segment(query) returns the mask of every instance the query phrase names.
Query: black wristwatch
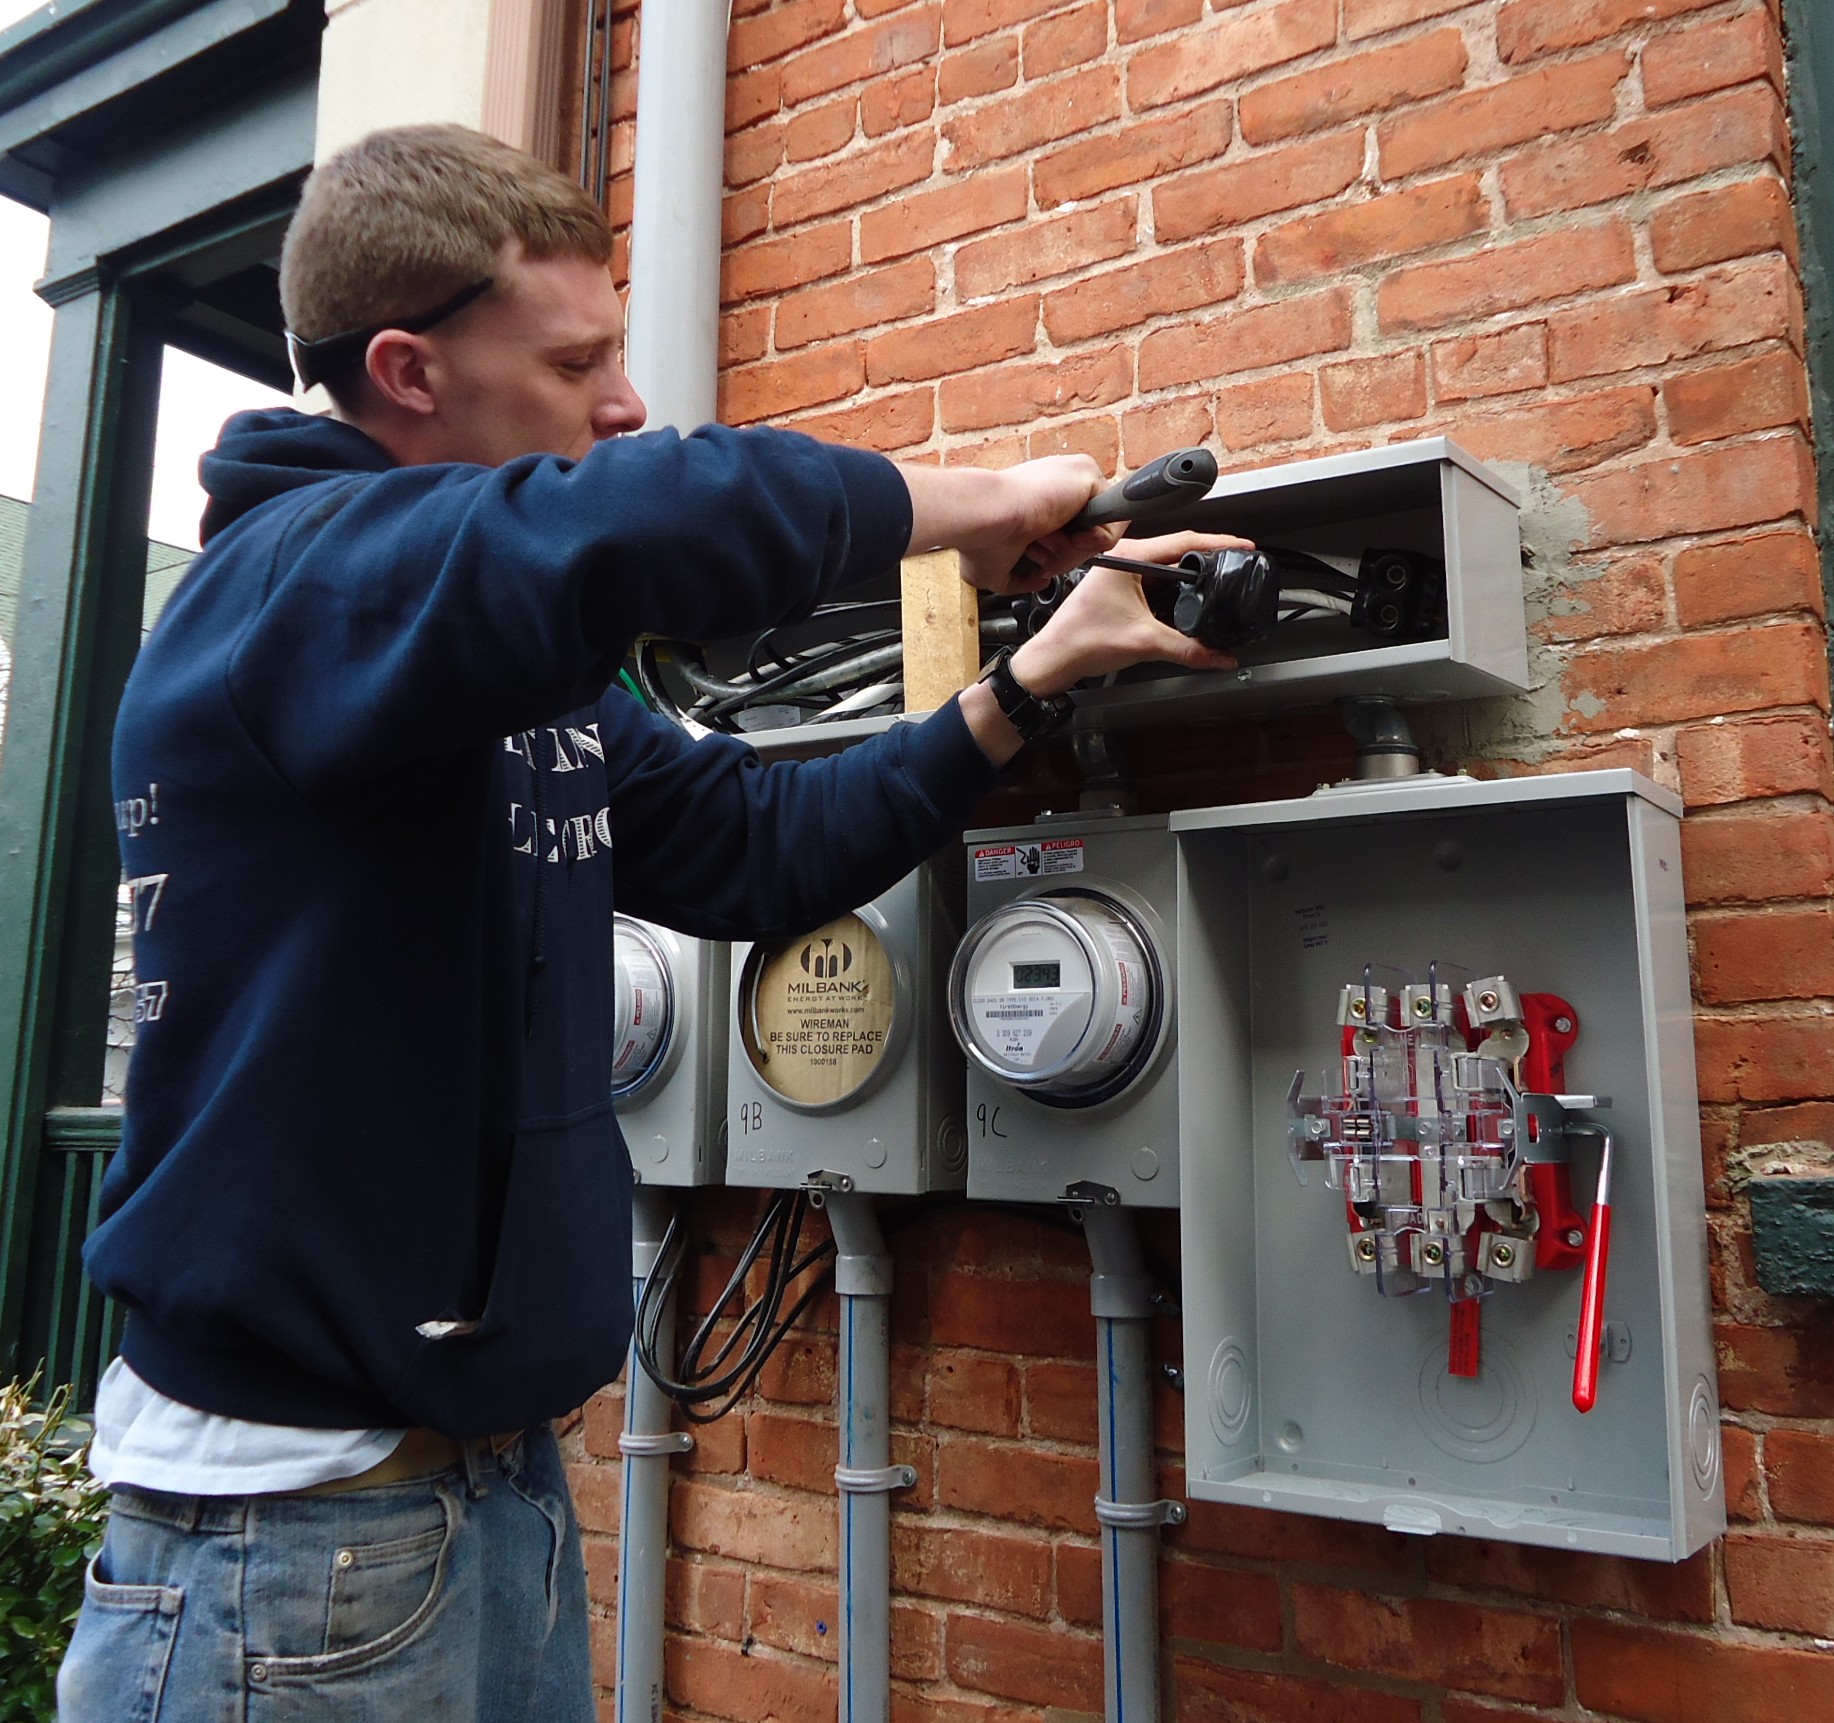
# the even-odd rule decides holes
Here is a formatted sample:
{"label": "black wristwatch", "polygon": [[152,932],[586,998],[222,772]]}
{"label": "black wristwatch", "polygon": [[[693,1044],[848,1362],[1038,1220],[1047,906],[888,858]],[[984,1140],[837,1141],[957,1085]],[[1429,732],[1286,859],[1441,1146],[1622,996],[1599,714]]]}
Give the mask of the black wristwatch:
{"label": "black wristwatch", "polygon": [[1010,664],[1014,649],[1006,646],[994,656],[983,670],[978,680],[988,685],[1001,711],[1018,732],[1024,742],[1029,743],[1055,730],[1069,718],[1073,708],[1068,695],[1058,695],[1041,699],[1024,688],[1013,674]]}

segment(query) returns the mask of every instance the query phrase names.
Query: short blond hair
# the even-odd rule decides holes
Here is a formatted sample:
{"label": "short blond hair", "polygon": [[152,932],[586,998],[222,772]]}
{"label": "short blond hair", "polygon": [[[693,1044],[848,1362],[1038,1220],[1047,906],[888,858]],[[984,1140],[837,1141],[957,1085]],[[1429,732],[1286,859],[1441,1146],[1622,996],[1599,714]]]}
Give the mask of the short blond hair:
{"label": "short blond hair", "polygon": [[531,260],[570,255],[608,264],[612,253],[612,234],[604,213],[577,184],[535,158],[480,132],[454,125],[418,125],[376,131],[320,164],[309,177],[282,247],[280,292],[288,328],[307,342],[428,311],[494,270],[505,245],[518,240]]}

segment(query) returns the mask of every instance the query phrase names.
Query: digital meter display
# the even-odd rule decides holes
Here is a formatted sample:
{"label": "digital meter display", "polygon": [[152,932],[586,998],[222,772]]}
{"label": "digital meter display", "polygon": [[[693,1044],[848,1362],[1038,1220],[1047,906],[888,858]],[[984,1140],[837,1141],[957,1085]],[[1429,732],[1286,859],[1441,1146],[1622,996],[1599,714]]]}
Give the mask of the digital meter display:
{"label": "digital meter display", "polygon": [[1016,962],[1011,965],[1012,985],[1015,990],[1056,988],[1061,986],[1061,964],[1057,962]]}

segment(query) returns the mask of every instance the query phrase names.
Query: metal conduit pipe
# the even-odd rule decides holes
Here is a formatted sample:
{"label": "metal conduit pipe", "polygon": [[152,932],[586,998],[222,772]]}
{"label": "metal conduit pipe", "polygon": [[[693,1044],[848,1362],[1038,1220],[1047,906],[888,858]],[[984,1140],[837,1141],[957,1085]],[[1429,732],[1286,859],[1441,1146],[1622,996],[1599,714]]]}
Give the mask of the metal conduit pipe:
{"label": "metal conduit pipe", "polygon": [[890,1492],[916,1483],[915,1468],[890,1464],[889,1401],[889,1305],[893,1268],[871,1198],[858,1193],[828,1193],[824,1199],[837,1249],[835,1280],[841,1303],[839,1360],[840,1458],[835,1474],[840,1509],[839,1576],[839,1723],[888,1723],[890,1708]]}
{"label": "metal conduit pipe", "polygon": [[684,434],[716,418],[719,287],[724,176],[726,50],[731,0],[669,0],[642,9],[637,50],[638,87],[631,238],[628,374],[649,407],[651,426],[673,425]]}
{"label": "metal conduit pipe", "polygon": [[1160,1687],[1158,1600],[1159,1527],[1185,1520],[1183,1504],[1156,1499],[1148,1326],[1153,1313],[1151,1276],[1146,1271],[1133,1219],[1128,1210],[1097,1205],[1084,1210],[1082,1219],[1092,1261],[1091,1306],[1096,1319],[1100,1493],[1095,1503],[1102,1548],[1105,1708],[1108,1723],[1158,1723]]}
{"label": "metal conduit pipe", "polygon": [[[671,1403],[642,1368],[633,1342],[625,1373],[625,1423],[619,1446],[622,1457],[620,1538],[618,1551],[616,1723],[660,1723],[664,1700],[664,1588],[667,1548],[667,1515],[671,1457],[693,1448],[691,1435],[669,1430]],[[672,1217],[673,1201],[667,1191],[639,1186],[634,1193],[632,1262],[634,1301],[656,1264]],[[657,1349],[663,1359],[673,1358],[675,1311],[672,1292],[659,1313]]]}

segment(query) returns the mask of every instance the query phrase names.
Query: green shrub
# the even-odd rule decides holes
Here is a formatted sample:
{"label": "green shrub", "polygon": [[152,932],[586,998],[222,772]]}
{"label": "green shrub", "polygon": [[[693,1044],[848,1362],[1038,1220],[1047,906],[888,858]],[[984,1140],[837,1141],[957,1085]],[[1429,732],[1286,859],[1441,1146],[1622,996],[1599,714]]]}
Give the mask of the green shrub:
{"label": "green shrub", "polygon": [[101,1545],[107,1493],[89,1477],[79,1433],[69,1419],[69,1390],[58,1390],[40,1410],[31,1404],[35,1383],[0,1385],[0,1672],[0,1723],[50,1723],[55,1715],[55,1675],[83,1598],[85,1563]]}

